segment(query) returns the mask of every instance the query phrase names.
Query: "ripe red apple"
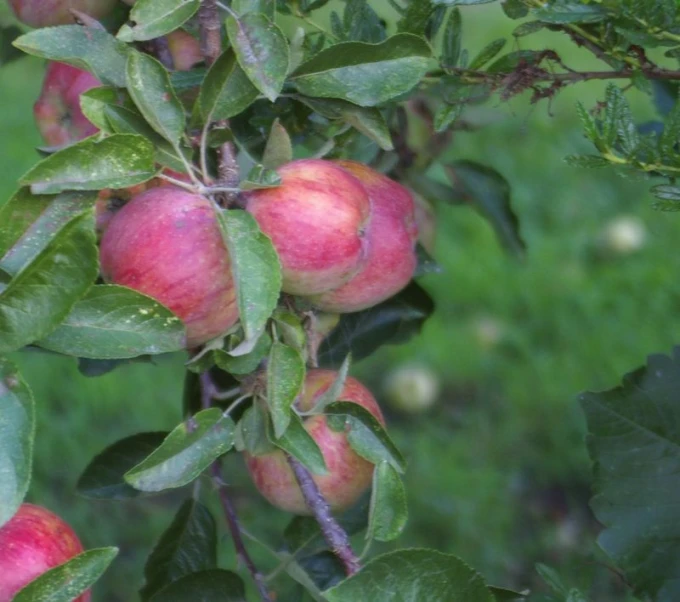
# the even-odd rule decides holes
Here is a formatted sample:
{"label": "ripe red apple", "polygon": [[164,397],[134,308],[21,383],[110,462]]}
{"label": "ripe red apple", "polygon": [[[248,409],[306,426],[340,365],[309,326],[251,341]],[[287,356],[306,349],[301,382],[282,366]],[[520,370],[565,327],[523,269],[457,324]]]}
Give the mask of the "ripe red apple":
{"label": "ripe red apple", "polygon": [[281,260],[283,271],[283,292],[300,295],[312,295],[340,287],[356,273],[366,252],[364,234],[370,210],[368,195],[359,181],[339,165],[324,160],[306,159],[291,162],[278,169],[283,184],[277,188],[254,190],[245,194],[246,208],[255,217],[261,228],[272,240]]}
{"label": "ripe red apple", "polygon": [[[33,580],[48,570],[65,562],[82,552],[83,548],[77,536],[70,526],[59,517],[48,510],[39,506],[24,503],[10,520],[0,528],[0,602],[11,602],[15,594]],[[77,598],[75,602],[89,602],[91,595],[87,592]]]}
{"label": "ripe red apple", "polygon": [[80,107],[80,95],[90,89],[101,85],[95,76],[88,72],[66,64],[57,62],[49,62],[40,95],[34,106],[34,115],[39,130],[46,143],[50,146],[60,146],[76,142],[94,134],[99,130],[84,115]]}
{"label": "ripe red apple", "polygon": [[[349,445],[345,432],[337,432],[331,429],[324,415],[313,415],[305,420],[304,427],[318,445],[324,457],[329,473],[325,475],[313,475],[313,479],[334,511],[340,511],[351,506],[371,484],[374,465],[355,453]],[[299,486],[283,452],[279,450],[257,457],[245,453],[246,464],[257,488],[271,504],[285,511],[300,515],[309,515],[310,512],[305,503]],[[297,407],[303,411],[310,410],[338,376],[336,371],[313,368],[307,374],[302,395]],[[365,408],[384,425],[384,419],[380,409],[370,391],[354,378],[348,377],[338,400],[355,402]]]}
{"label": "ripe red apple", "polygon": [[108,15],[117,3],[117,0],[9,0],[10,5],[19,20],[28,25],[35,28],[76,23],[75,18],[69,9],[75,9],[95,19],[100,19]]}
{"label": "ripe red apple", "polygon": [[324,311],[343,313],[359,311],[373,306],[394,295],[407,285],[414,273],[417,263],[414,247],[418,234],[414,210],[414,201],[408,190],[396,182],[365,165],[351,161],[337,161],[338,165],[358,179],[367,192],[371,203],[371,212],[366,234],[367,244],[367,253],[361,264],[360,270],[345,285],[313,297],[313,304]]}
{"label": "ripe red apple", "polygon": [[135,289],[163,303],[185,322],[187,329],[187,347],[192,348],[220,335],[236,323],[238,316],[235,287],[230,268],[230,261],[212,205],[207,199],[174,186],[153,187],[133,198],[111,218],[101,238],[100,258],[102,275],[106,281]]}

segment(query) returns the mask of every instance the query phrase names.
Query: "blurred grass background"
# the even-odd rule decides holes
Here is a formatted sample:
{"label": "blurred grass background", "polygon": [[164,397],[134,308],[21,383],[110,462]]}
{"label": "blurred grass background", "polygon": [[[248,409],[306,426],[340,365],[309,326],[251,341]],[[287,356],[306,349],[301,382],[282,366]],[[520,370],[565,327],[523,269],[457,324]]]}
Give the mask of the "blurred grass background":
{"label": "blurred grass background", "polygon": [[[391,432],[410,462],[407,480],[411,518],[400,545],[433,547],[457,554],[484,573],[491,583],[543,591],[532,566],[537,562],[549,563],[598,602],[625,600],[623,588],[598,555],[595,543],[598,527],[588,509],[590,469],[584,442],[584,423],[575,395],[582,390],[616,386],[622,374],[640,365],[648,353],[669,351],[675,340],[674,315],[680,305],[679,256],[673,252],[680,216],[652,211],[647,182],[630,182],[605,171],[587,171],[566,166],[563,156],[589,151],[573,108],[577,99],[591,107],[602,95],[604,83],[588,83],[566,89],[551,104],[529,105],[525,96],[502,104],[496,100],[466,115],[481,130],[457,134],[446,157],[477,160],[498,169],[512,184],[514,206],[530,251],[523,263],[504,255],[487,223],[466,208],[437,205],[438,235],[434,254],[444,271],[421,279],[439,306],[420,337],[403,347],[386,348],[353,370],[383,399],[384,375],[396,366],[418,364],[433,370],[443,386],[434,407],[414,417],[387,407]],[[31,500],[52,508],[74,525],[87,547],[118,545],[122,552],[95,591],[95,601],[132,601],[142,581],[142,562],[178,507],[177,495],[114,504],[86,501],[72,493],[78,476],[94,454],[123,436],[142,431],[170,429],[180,420],[183,357],[161,358],[156,365],[129,365],[95,380],[82,377],[70,359],[27,353],[16,357],[37,398],[39,422]],[[0,203],[13,193],[18,177],[36,161],[39,142],[30,107],[37,96],[44,64],[28,57],[0,69],[2,132],[0,147]],[[286,517],[267,506],[249,484],[238,457],[227,463],[243,523],[276,547]],[[472,54],[494,38],[508,37],[515,24],[495,5],[463,7],[464,44]],[[605,224],[623,214],[640,220],[647,232],[646,244],[636,253],[602,258],[596,251]],[[521,48],[554,48],[571,67],[585,69],[598,64],[558,34],[542,33],[521,40]],[[636,116],[643,120],[653,115],[650,99],[634,90],[630,94]],[[226,535],[221,547],[226,567],[234,562]]]}

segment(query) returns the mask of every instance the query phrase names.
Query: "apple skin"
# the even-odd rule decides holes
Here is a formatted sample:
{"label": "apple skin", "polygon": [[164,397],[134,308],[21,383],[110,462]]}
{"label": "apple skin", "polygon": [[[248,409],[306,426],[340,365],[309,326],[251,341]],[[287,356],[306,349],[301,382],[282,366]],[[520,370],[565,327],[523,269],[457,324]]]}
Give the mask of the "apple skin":
{"label": "apple skin", "polygon": [[338,288],[350,279],[357,271],[366,252],[364,234],[370,208],[368,196],[360,182],[340,166],[325,160],[305,159],[291,162],[279,168],[278,172],[282,179],[282,185],[275,188],[254,190],[243,194],[247,209],[255,218],[263,232],[271,238],[282,263],[284,292],[299,295],[312,295]]}
{"label": "apple skin", "polygon": [[174,69],[178,71],[188,71],[197,64],[202,62],[204,58],[202,54],[199,41],[185,31],[178,29],[168,34],[166,37],[171,56],[172,56]]}
{"label": "apple skin", "polygon": [[27,25],[36,28],[76,23],[75,17],[68,9],[75,9],[95,19],[100,19],[107,16],[117,4],[117,0],[9,0],[10,5],[18,19]]}
{"label": "apple skin", "polygon": [[[0,528],[0,602],[11,602],[15,594],[33,580],[48,570],[66,562],[73,557],[83,552],[83,548],[76,534],[66,522],[45,508],[24,502],[13,517]],[[85,592],[74,602],[90,602],[90,592]]]}
{"label": "apple skin", "polygon": [[193,348],[222,334],[237,322],[238,316],[235,285],[231,273],[229,256],[211,203],[205,197],[187,192],[175,186],[162,186],[152,188],[133,198],[111,218],[101,238],[100,255],[102,276],[108,282],[129,287],[150,296],[165,305],[185,322],[187,330],[187,348]]}
{"label": "apple skin", "polygon": [[60,62],[49,62],[40,95],[34,106],[34,116],[40,133],[47,145],[55,147],[73,143],[94,134],[99,130],[85,116],[80,107],[80,95],[93,88],[101,85],[98,79],[88,72]]}
{"label": "apple skin", "polygon": [[371,215],[366,234],[367,244],[367,253],[357,274],[343,286],[313,297],[312,302],[319,309],[330,312],[351,313],[371,307],[393,296],[406,286],[413,276],[417,263],[415,245],[418,235],[413,198],[407,189],[391,179],[360,163],[345,160],[335,162],[359,180],[368,193],[371,204]]}
{"label": "apple skin", "polygon": [[[328,470],[327,475],[313,475],[314,480],[333,511],[341,511],[350,507],[371,484],[374,465],[355,453],[350,446],[344,432],[335,432],[328,426],[326,416],[316,415],[305,419],[304,427],[318,445],[324,457]],[[255,457],[245,452],[246,465],[257,488],[271,504],[287,512],[299,515],[310,515],[311,511],[307,508],[299,486],[283,452],[277,451]],[[336,370],[312,369],[307,373],[303,393],[297,407],[303,411],[311,409],[319,398],[332,384],[337,376]],[[354,378],[348,377],[338,400],[355,402],[368,410],[381,424],[385,424],[381,410],[370,391]]]}

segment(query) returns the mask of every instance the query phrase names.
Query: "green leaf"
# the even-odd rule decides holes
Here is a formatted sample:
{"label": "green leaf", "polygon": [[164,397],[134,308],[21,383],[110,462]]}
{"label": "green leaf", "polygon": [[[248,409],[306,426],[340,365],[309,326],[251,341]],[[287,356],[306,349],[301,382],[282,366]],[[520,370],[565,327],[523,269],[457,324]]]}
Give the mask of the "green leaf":
{"label": "green leaf", "polygon": [[377,465],[384,461],[388,462],[392,466],[401,474],[405,471],[406,463],[402,455],[387,434],[384,428],[370,412],[361,406],[353,402],[339,401],[327,406],[325,411],[329,426],[335,430],[347,432],[347,441],[355,452],[370,462]]}
{"label": "green leaf", "polygon": [[0,354],[18,349],[46,336],[64,319],[78,299],[85,293],[97,276],[98,264],[92,212],[87,212],[69,221],[32,262],[20,271],[0,295]]}
{"label": "green leaf", "polygon": [[544,22],[554,24],[591,23],[601,22],[607,18],[607,13],[604,8],[596,4],[566,3],[560,2],[553,6],[546,6],[542,8],[533,9],[531,12],[534,17]]}
{"label": "green leaf", "polygon": [[392,465],[384,461],[376,465],[374,472],[368,532],[366,538],[386,542],[398,538],[404,529],[408,518],[406,494],[405,488],[399,475]]}
{"label": "green leaf", "polygon": [[21,505],[29,486],[31,475],[33,444],[35,432],[35,414],[33,397],[31,391],[20,375],[15,365],[0,356],[0,431],[0,527],[12,517]]}
{"label": "green leaf", "polygon": [[609,391],[581,394],[580,401],[586,415],[588,430],[588,449],[594,464],[594,497],[590,503],[595,515],[604,528],[598,540],[600,546],[626,574],[626,579],[638,597],[664,601],[680,599],[680,573],[677,560],[680,556],[680,500],[677,494],[680,488],[680,349],[676,346],[672,356],[650,355],[646,366],[624,376],[622,385]]}
{"label": "green leaf", "polygon": [[62,354],[93,359],[120,359],[178,351],[186,348],[185,328],[182,322],[167,308],[153,299],[126,287],[113,285],[98,285],[91,288],[83,298],[76,304],[63,322],[47,337],[37,342],[39,346]]}
{"label": "green leaf", "polygon": [[169,527],[163,534],[149,557],[144,569],[146,583],[140,592],[142,600],[149,600],[170,584],[182,578],[197,572],[217,568],[217,529],[215,521],[208,508],[193,499],[187,499],[181,506]]}
{"label": "green leaf", "polygon": [[252,406],[245,411],[238,425],[235,437],[235,448],[239,451],[246,451],[252,455],[261,455],[270,453],[276,449],[274,445],[269,441],[267,430],[268,430],[269,417],[266,411],[259,403],[255,402]]}
{"label": "green leaf", "polygon": [[350,352],[355,361],[365,358],[383,345],[405,342],[420,331],[424,323],[434,310],[434,302],[427,292],[417,284],[413,282],[395,296],[380,304],[364,311],[342,315],[338,324],[320,346],[318,359],[321,366],[330,367],[340,366]]}
{"label": "green leaf", "polygon": [[611,165],[607,159],[599,155],[569,155],[564,158],[565,162],[574,167],[589,168],[596,168],[607,167]]}
{"label": "green leaf", "polygon": [[231,449],[233,442],[234,423],[230,417],[223,414],[219,408],[211,408],[201,411],[175,428],[158,448],[139,464],[125,474],[125,481],[140,491],[153,492],[161,491],[165,489],[181,487],[193,481],[217,458]]}
{"label": "green leaf", "polygon": [[214,350],[214,356],[215,362],[219,368],[235,375],[245,375],[255,371],[261,363],[269,354],[272,343],[271,337],[266,331],[261,334],[252,350],[248,353],[238,356],[232,356],[227,351],[221,350]]}
{"label": "green leaf", "polygon": [[397,27],[399,32],[410,33],[418,35],[423,35],[427,27],[429,21],[435,9],[435,7],[430,0],[422,0],[419,2],[411,2],[407,5],[405,10],[398,22]]}
{"label": "green leaf", "polygon": [[154,165],[154,149],[152,144],[141,136],[124,134],[116,134],[104,139],[89,138],[66,148],[42,160],[20,179],[21,184],[31,186],[32,193],[41,194],[52,194],[70,190],[99,190],[107,188],[117,189],[133,186],[147,181],[155,176],[157,171]]}
{"label": "green leaf", "polygon": [[92,72],[103,84],[121,87],[126,86],[125,65],[129,54],[135,51],[102,29],[77,25],[64,25],[64,26],[40,28],[27,33],[15,40],[14,45],[29,54],[43,58],[67,63]]}
{"label": "green leaf", "polygon": [[296,413],[292,413],[290,423],[288,428],[282,436],[278,438],[274,438],[273,433],[269,433],[269,438],[271,442],[298,460],[310,470],[313,474],[322,475],[328,474],[328,470],[322,453],[318,445],[304,427],[302,422]]}
{"label": "green leaf", "polygon": [[265,168],[274,170],[283,165],[293,160],[293,152],[292,143],[289,135],[285,128],[277,117],[272,125],[263,156],[262,163]]}
{"label": "green leaf", "polygon": [[220,569],[212,569],[187,575],[168,585],[151,598],[149,602],[246,602],[244,583],[239,576],[232,572]]}
{"label": "green leaf", "polygon": [[118,553],[118,549],[113,547],[88,550],[74,557],[67,562],[49,570],[41,575],[18,592],[13,599],[13,602],[70,602],[88,589],[105,571]]}
{"label": "green leaf", "polygon": [[577,113],[579,116],[584,127],[586,136],[590,139],[599,150],[603,151],[607,149],[607,147],[603,140],[596,123],[592,116],[581,103],[577,103]]}
{"label": "green leaf", "polygon": [[474,70],[478,70],[484,66],[496,56],[503,49],[506,44],[506,40],[502,38],[493,41],[486,45],[470,63],[469,69]]}
{"label": "green leaf", "polygon": [[605,115],[603,125],[603,137],[607,146],[613,146],[616,141],[627,156],[631,156],[635,151],[640,141],[639,134],[631,112],[630,106],[628,102],[620,88],[614,84],[609,84],[607,88],[605,103]]}
{"label": "green leaf", "polygon": [[93,458],[81,475],[76,486],[77,492],[85,498],[107,500],[121,500],[139,497],[143,493],[131,487],[124,481],[124,474],[137,465],[162,444],[168,433],[162,432],[150,432],[137,434],[123,439],[109,446]]}
{"label": "green leaf", "polygon": [[462,24],[460,9],[454,8],[451,13],[444,31],[442,45],[442,52],[441,61],[444,66],[448,68],[452,68],[457,66],[461,56],[462,34],[461,28]]}
{"label": "green leaf", "polygon": [[280,261],[271,241],[261,230],[252,216],[241,210],[229,210],[218,214],[219,222],[229,251],[232,272],[236,286],[240,319],[247,340],[254,340],[260,336],[278,301],[282,281]]}
{"label": "green leaf", "polygon": [[324,117],[333,120],[341,120],[353,127],[358,131],[372,140],[384,150],[393,150],[394,146],[388,126],[381,112],[376,108],[364,107],[345,101],[337,99],[316,99],[297,95],[296,98]]}
{"label": "green leaf", "polygon": [[513,37],[517,38],[527,36],[542,30],[546,27],[546,24],[539,21],[535,21],[531,22],[527,22],[523,23],[515,28],[512,33]]}
{"label": "green leaf", "polygon": [[489,586],[489,590],[493,595],[496,602],[521,602],[526,599],[529,594],[529,591],[522,592],[518,592],[505,588]]}
{"label": "green leaf", "polygon": [[427,72],[431,55],[430,47],[424,39],[411,34],[397,34],[378,44],[371,44],[360,42],[348,42],[337,44],[324,50],[298,68],[291,78],[301,94],[313,97],[338,98],[363,106],[374,106],[388,101],[413,89]]}
{"label": "green leaf", "polygon": [[347,378],[351,361],[351,355],[347,355],[340,368],[331,386],[319,396],[314,407],[309,412],[309,414],[319,414],[324,412],[327,406],[339,400]]}
{"label": "green leaf", "polygon": [[100,86],[102,87],[93,88],[80,95],[79,100],[81,109],[86,118],[91,122],[100,130],[109,133],[114,133],[107,118],[106,109],[111,106],[116,106],[130,103],[129,97],[126,92],[116,88],[108,86]]}
{"label": "green leaf", "polygon": [[355,602],[359,600],[374,600],[384,602],[494,602],[493,596],[487,588],[481,575],[455,556],[424,549],[405,549],[388,553],[374,558],[366,564],[360,572],[324,593],[329,602]]}
{"label": "green leaf", "polygon": [[291,407],[302,390],[305,376],[305,363],[298,350],[281,343],[275,341],[271,347],[267,369],[267,401],[271,414],[274,430],[274,435],[278,440],[287,429],[291,419]]}
{"label": "green leaf", "polygon": [[244,71],[237,61],[233,49],[228,49],[215,62],[209,70],[201,87],[199,98],[199,104],[204,122],[209,122],[228,119],[242,112],[256,100],[259,94],[258,89],[253,85]]}
{"label": "green leaf", "polygon": [[489,220],[503,246],[515,255],[522,256],[527,248],[519,232],[519,221],[512,209],[510,195],[510,188],[505,178],[492,168],[470,161],[461,160],[445,166],[447,174],[455,189],[456,194],[462,197],[464,201],[470,204]]}
{"label": "green leaf", "polygon": [[287,345],[299,351],[305,358],[307,351],[307,337],[302,320],[297,314],[278,308],[274,313],[272,317],[276,326],[278,336],[281,341]]}
{"label": "green leaf", "polygon": [[434,128],[437,133],[440,133],[448,129],[458,118],[462,114],[465,104],[461,102],[461,103],[453,105],[443,102],[438,108],[435,114],[434,123]]}
{"label": "green leaf", "polygon": [[183,107],[172,86],[168,72],[160,62],[150,56],[139,53],[134,53],[129,56],[126,68],[126,83],[128,91],[138,109],[152,128],[172,144],[178,144],[184,132],[186,121]]}
{"label": "green leaf", "polygon": [[280,186],[282,181],[278,173],[274,170],[270,169],[258,164],[253,167],[246,176],[239,184],[240,189],[244,191],[265,188],[270,188]]}
{"label": "green leaf", "polygon": [[237,19],[232,16],[228,17],[226,24],[228,36],[239,63],[255,87],[273,103],[281,92],[289,68],[289,47],[285,36],[278,26],[263,14],[257,13],[248,13]]}
{"label": "green leaf", "polygon": [[117,38],[124,42],[142,41],[149,40],[163,36],[179,28],[196,13],[200,5],[200,0],[136,0],[128,18],[134,25],[123,25],[118,32]]}
{"label": "green leaf", "polygon": [[94,205],[96,194],[89,192],[67,192],[54,196],[32,194],[29,188],[22,188],[8,201],[0,207],[0,267],[10,275],[14,275],[31,262],[67,222],[75,216]]}
{"label": "green leaf", "polygon": [[161,136],[151,127],[133,105],[133,109],[126,107],[109,105],[104,108],[105,115],[110,129],[119,134],[135,134],[140,135],[150,141],[155,151],[155,162],[180,173],[186,173],[185,164],[178,154],[178,150],[183,153],[187,161],[191,162],[191,150],[185,147],[174,148],[172,144]]}
{"label": "green leaf", "polygon": [[658,210],[673,212],[680,211],[680,187],[668,185],[657,185],[652,188],[651,191],[658,200],[653,205],[654,208]]}
{"label": "green leaf", "polygon": [[521,0],[505,0],[502,4],[503,11],[509,18],[514,19],[520,19],[526,17],[528,14],[529,10],[525,3]]}

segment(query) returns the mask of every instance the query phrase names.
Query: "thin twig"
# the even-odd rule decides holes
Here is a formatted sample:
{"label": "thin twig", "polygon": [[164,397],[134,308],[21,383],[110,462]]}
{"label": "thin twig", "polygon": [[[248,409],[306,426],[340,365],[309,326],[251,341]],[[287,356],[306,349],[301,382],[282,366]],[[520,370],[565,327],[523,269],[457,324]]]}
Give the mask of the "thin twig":
{"label": "thin twig", "polygon": [[312,511],[318,523],[324,537],[333,552],[342,561],[348,577],[358,572],[360,568],[360,563],[351,546],[348,535],[331,514],[329,505],[321,493],[308,470],[298,460],[287,454],[287,460],[293,471],[300,487],[307,507]]}
{"label": "thin twig", "polygon": [[202,0],[198,15],[200,27],[200,35],[201,51],[208,66],[215,62],[220,55],[222,50],[221,29],[221,22],[218,8],[216,0]]}
{"label": "thin twig", "polygon": [[263,602],[273,602],[269,594],[264,577],[256,567],[247,550],[244,543],[234,506],[223,482],[221,478],[221,472],[219,462],[212,463],[211,469],[213,480],[218,487],[218,491],[220,499],[233,541],[236,552],[241,561],[245,564],[253,579]]}
{"label": "thin twig", "polygon": [[[231,534],[237,556],[248,570],[259,592],[262,602],[273,602],[269,594],[264,577],[257,568],[247,550],[244,543],[235,508],[226,488],[226,485],[222,479],[220,461],[216,460],[211,466],[212,479],[217,489],[228,527]],[[200,375],[201,391],[201,404],[204,409],[210,408],[214,397],[217,392],[217,388],[208,371]]]}

